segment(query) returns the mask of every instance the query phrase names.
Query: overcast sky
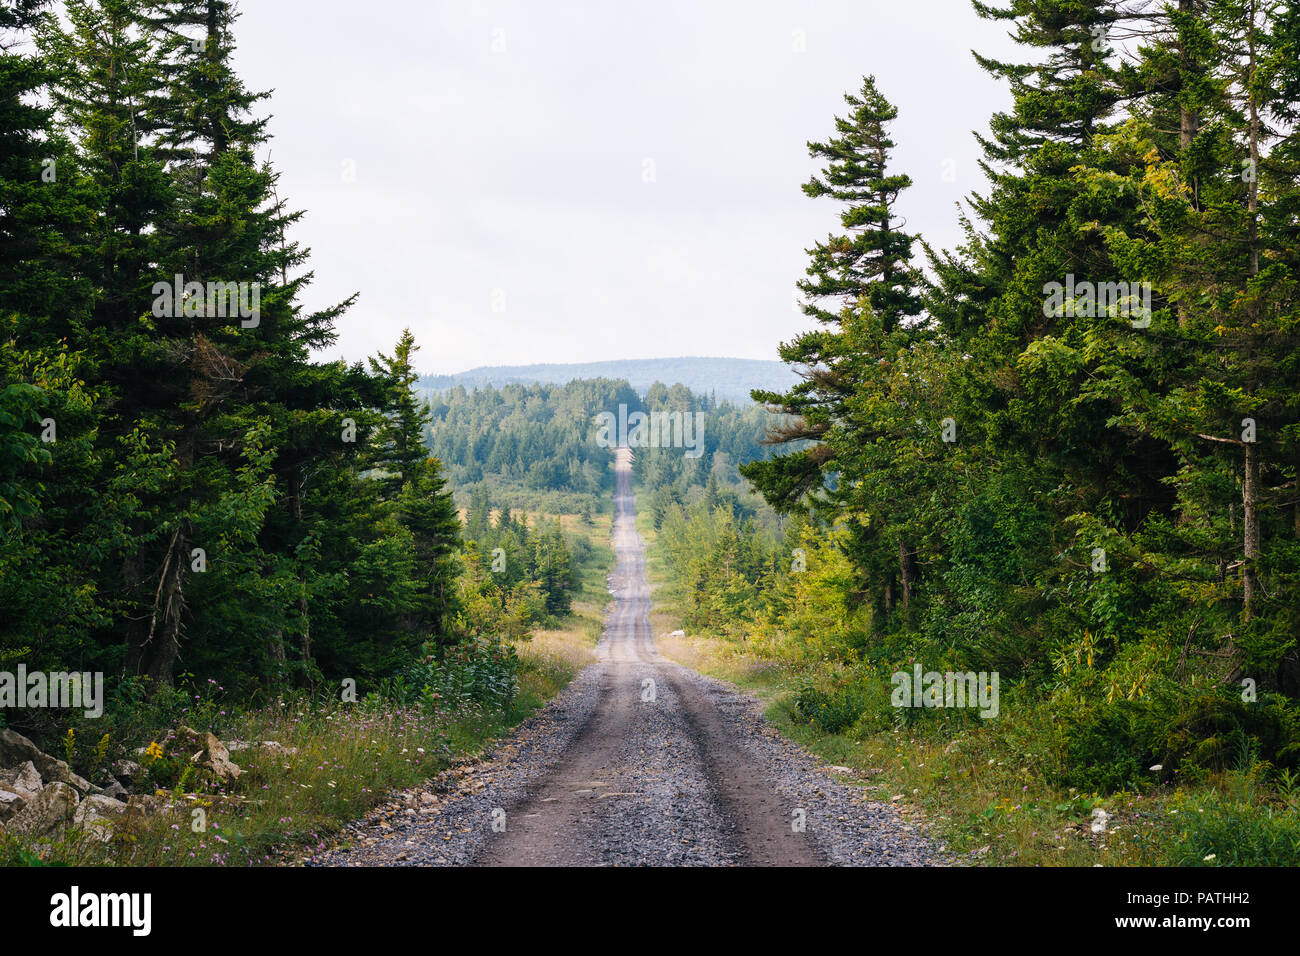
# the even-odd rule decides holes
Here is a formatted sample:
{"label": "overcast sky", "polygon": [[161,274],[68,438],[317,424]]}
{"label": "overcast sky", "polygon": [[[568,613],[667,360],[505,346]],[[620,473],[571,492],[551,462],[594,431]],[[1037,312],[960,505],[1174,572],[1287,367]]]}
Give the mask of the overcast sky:
{"label": "overcast sky", "polygon": [[1012,48],[1003,24],[978,20],[966,0],[552,2],[491,0],[243,0],[237,64],[250,89],[271,89],[271,158],[281,174],[280,195],[307,212],[294,235],[311,250],[316,280],[305,301],[316,308],[360,291],[359,303],[338,323],[339,342],[326,356],[356,360],[392,345],[405,325],[417,335],[419,370],[443,374],[481,365],[700,355],[775,359],[775,347],[805,326],[795,307],[794,284],[807,264],[804,249],[838,225],[834,201],[807,199],[798,188],[818,169],[804,145],[832,134],[832,116],[847,112],[842,96],[870,72],[901,114],[893,129],[896,168],[915,180],[899,204],[910,228],[943,247],[960,240],[955,203],[982,184],[973,133],[1009,101],[1005,89],[980,71],[969,51],[1006,55]]}

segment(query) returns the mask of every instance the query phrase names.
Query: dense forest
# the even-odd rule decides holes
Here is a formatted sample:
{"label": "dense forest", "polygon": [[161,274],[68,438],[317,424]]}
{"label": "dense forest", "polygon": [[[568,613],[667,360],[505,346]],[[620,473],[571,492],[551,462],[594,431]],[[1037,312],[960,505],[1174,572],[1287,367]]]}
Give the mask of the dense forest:
{"label": "dense forest", "polygon": [[1012,104],[981,138],[987,186],[971,197],[963,247],[939,252],[908,231],[895,206],[912,181],[892,163],[890,128],[898,113],[871,76],[850,94],[828,140],[807,144],[820,169],[802,190],[837,214],[840,228],[812,246],[801,290],[813,328],[783,344],[779,354],[804,376],[793,389],[753,395],[787,416],[768,436],[779,454],[740,468],[776,511],[793,516],[782,532],[760,534],[737,509],[690,504],[656,520],[690,622],[817,665],[799,712],[836,732],[893,726],[886,677],[899,666],[998,672],[1015,703],[997,723],[1013,760],[1033,763],[1056,784],[1102,793],[1238,770],[1291,795],[1300,754],[1300,423],[1300,290],[1295,279],[1300,249],[1300,9],[1293,4],[1188,1],[1165,5],[1013,1],[1004,7],[975,3],[981,16],[1006,22],[1024,49],[1023,63],[976,59],[1011,89]]}
{"label": "dense forest", "polygon": [[[415,394],[417,344],[407,331],[389,354],[351,365],[314,359],[353,300],[314,313],[303,309],[300,296],[312,278],[306,251],[291,240],[298,213],[277,194],[277,172],[257,157],[267,140],[260,93],[248,90],[231,67],[237,14],[225,0],[71,0],[57,17],[46,3],[28,0],[1,8],[0,142],[0,601],[0,665],[108,674],[109,714],[124,715],[145,700],[161,714],[188,699],[183,688],[214,685],[246,701],[317,688],[338,698],[341,681],[353,681],[362,695],[390,685],[420,661],[502,656],[496,641],[567,613],[577,574],[564,534],[505,517],[464,531],[443,468],[425,442],[450,426],[474,434],[455,398],[428,406]],[[509,422],[481,466],[511,477],[519,460],[559,462],[539,480],[600,491],[607,480],[588,449],[575,442],[574,462],[554,457],[565,442],[545,429],[528,433],[528,447],[507,453]],[[58,713],[28,709],[4,715],[38,737],[63,730]],[[496,574],[478,559],[505,540],[509,573]],[[536,466],[517,477],[536,483]]]}
{"label": "dense forest", "polygon": [[[207,791],[247,802],[232,814],[242,861],[362,812],[389,783],[417,784],[524,716],[521,676],[531,669],[527,707],[539,706],[587,662],[600,629],[615,445],[597,427],[602,417],[664,416],[701,429],[684,441],[632,443],[642,526],[684,624],[791,682],[790,721],[886,760],[921,753],[942,809],[1037,840],[1031,799],[1067,816],[1102,795],[1194,794],[1170,812],[1211,811],[1160,846],[1116,843],[1145,862],[1296,862],[1300,848],[1300,284],[1300,5],[1249,0],[1009,0],[975,10],[1008,26],[1024,53],[1018,62],[976,58],[1012,95],[980,138],[986,182],[969,200],[959,249],[935,249],[907,227],[898,205],[912,182],[893,160],[895,107],[869,75],[809,153],[820,169],[802,188],[838,225],[811,248],[799,289],[809,327],[779,347],[784,371],[737,404],[731,377],[717,389],[599,376],[559,384],[420,378],[412,332],[363,362],[322,361],[356,296],[314,312],[302,304],[313,273],[269,159],[265,93],[248,89],[232,67],[238,13],[228,0],[40,0],[14,0],[0,12],[0,667],[108,674],[104,720],[43,707],[0,711],[0,730],[20,729],[99,787]],[[999,674],[1004,697],[998,721],[946,709],[903,711],[890,703],[889,674],[910,667]],[[198,735],[183,723],[259,741],[274,733],[304,754],[295,767],[251,755],[246,783],[200,777],[168,748]],[[203,837],[173,837],[159,826],[152,837],[40,852],[58,858],[175,863]],[[989,786],[1024,799],[996,810],[953,783],[1004,767]],[[520,661],[520,648],[546,630],[566,653]],[[0,831],[0,862],[36,859]]]}
{"label": "dense forest", "polygon": [[[34,39],[35,53],[6,51],[4,65],[3,323],[3,541],[0,582],[6,608],[0,653],[34,667],[108,671],[171,686],[183,670],[250,686],[307,686],[327,675],[386,672],[428,636],[444,633],[455,613],[449,559],[459,531],[440,468],[422,447],[423,414],[410,394],[412,337],[366,366],[316,362],[310,352],[333,341],[332,325],[351,303],[309,314],[298,303],[307,282],[306,252],[286,237],[298,215],[276,196],[276,173],[255,159],[266,125],[253,115],[260,99],[231,70],[233,16],[229,4],[188,0],[151,4],[73,2],[62,21],[29,2],[5,7],[6,47]],[[258,302],[251,314],[232,316],[212,292],[214,282],[255,285]]]}
{"label": "dense forest", "polygon": [[753,403],[738,405],[693,392],[681,382],[668,386],[656,381],[640,396],[626,380],[575,380],[563,385],[487,385],[468,390],[462,386],[427,393],[431,421],[425,432],[428,444],[443,466],[462,506],[468,507],[471,496],[486,491],[493,503],[515,508],[589,514],[607,507],[613,484],[613,448],[620,436],[601,442],[598,418],[602,413],[616,417],[621,406],[627,414],[677,413],[700,417],[699,448],[687,456],[679,446],[637,448],[636,467],[639,476],[651,468],[658,470],[655,484],[681,498],[692,485],[704,485],[715,469],[731,484],[740,481],[735,466],[770,454],[762,442],[771,416]]}
{"label": "dense forest", "polygon": [[467,390],[462,386],[429,393],[430,420],[425,439],[444,464],[456,489],[467,493],[483,482],[494,487],[500,497],[510,497],[517,507],[523,499],[539,500],[544,492],[566,493],[590,509],[612,488],[612,450],[594,443],[592,422],[597,413],[623,404],[639,405],[639,398],[626,382],[591,380],[559,385],[508,385],[499,389],[488,386]]}
{"label": "dense forest", "polygon": [[691,391],[717,401],[728,401],[734,404],[749,404],[751,391],[755,388],[780,389],[797,382],[797,376],[789,367],[775,360],[685,357],[672,359],[630,359],[600,362],[550,363],[534,365],[481,367],[450,375],[425,375],[419,381],[419,388],[431,391],[444,391],[459,385],[471,389],[484,386],[500,387],[512,384],[567,384],[576,380],[607,379],[625,381],[642,396],[656,383],[668,382],[682,384]]}

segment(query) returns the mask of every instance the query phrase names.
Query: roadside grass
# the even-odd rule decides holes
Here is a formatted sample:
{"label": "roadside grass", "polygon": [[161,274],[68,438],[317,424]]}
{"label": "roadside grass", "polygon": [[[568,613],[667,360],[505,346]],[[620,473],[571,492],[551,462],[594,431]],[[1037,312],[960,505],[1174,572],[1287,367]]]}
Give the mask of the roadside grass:
{"label": "roadside grass", "polygon": [[[518,692],[505,712],[471,708],[455,713],[432,713],[422,707],[399,707],[373,696],[352,705],[311,696],[285,697],[252,711],[232,708],[215,695],[196,705],[187,719],[200,730],[211,729],[224,741],[273,741],[280,746],[240,749],[230,756],[243,771],[236,781],[220,789],[204,788],[187,776],[170,789],[137,786],[157,808],[149,815],[131,813],[114,821],[102,843],[92,832],[76,831],[35,841],[0,832],[0,866],[51,865],[202,866],[273,865],[305,848],[323,848],[329,835],[383,801],[390,792],[418,786],[453,764],[473,757],[557,695],[591,659],[604,623],[605,579],[613,565],[609,516],[597,516],[588,530],[591,548],[580,568],[582,586],[562,627],[536,630],[530,639],[516,641]],[[168,757],[166,738],[157,740]]]}
{"label": "roadside grass", "polygon": [[[868,799],[890,802],[946,843],[956,859],[970,865],[1073,866],[1165,866],[1300,865],[1300,778],[1280,786],[1263,783],[1265,766],[1245,758],[1237,768],[1162,787],[1153,782],[1141,791],[1099,795],[1053,785],[1044,775],[1055,730],[1046,707],[1015,699],[1015,690],[1003,689],[1003,717],[994,725],[934,719],[930,713],[900,712],[893,729],[884,731],[864,720],[832,733],[801,715],[796,704],[800,687],[829,676],[830,666],[819,660],[786,656],[776,659],[741,639],[705,634],[671,637],[681,626],[680,598],[653,544],[653,525],[638,515],[638,528],[648,548],[647,569],[652,591],[652,623],[662,653],[687,667],[734,683],[763,702],[768,718],[780,732],[829,764],[852,769],[843,779],[862,786]],[[1105,825],[1094,832],[1094,810],[1106,813]]]}
{"label": "roadside grass", "polygon": [[478,715],[430,715],[417,708],[397,708],[371,702],[349,705],[305,697],[280,700],[258,710],[236,714],[221,726],[223,740],[274,741],[281,747],[241,750],[230,755],[243,771],[235,782],[214,791],[196,787],[197,781],[182,779],[173,789],[155,789],[151,799],[157,810],[149,815],[128,814],[112,822],[110,840],[101,843],[90,834],[73,831],[54,841],[23,842],[7,837],[0,846],[0,865],[43,860],[48,864],[168,866],[269,864],[282,845],[314,845],[343,822],[361,814],[380,800],[386,790],[413,785],[451,764],[454,755],[493,734],[500,721]]}

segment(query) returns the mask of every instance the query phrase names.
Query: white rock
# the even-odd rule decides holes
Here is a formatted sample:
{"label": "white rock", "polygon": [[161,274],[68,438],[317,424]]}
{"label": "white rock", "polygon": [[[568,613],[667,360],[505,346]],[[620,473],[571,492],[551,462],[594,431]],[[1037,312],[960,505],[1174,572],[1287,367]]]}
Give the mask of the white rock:
{"label": "white rock", "polygon": [[10,729],[0,729],[0,767],[17,767],[29,761],[33,764],[43,780],[63,782],[82,792],[88,792],[91,788],[90,782],[72,772],[68,764],[41,751],[32,741]]}
{"label": "white rock", "polygon": [[126,810],[128,804],[104,795],[90,795],[77,806],[73,816],[74,824],[90,833],[102,842],[108,840],[112,835],[111,821]]}
{"label": "white rock", "polygon": [[0,822],[9,820],[24,808],[29,800],[26,796],[15,791],[0,787]]}
{"label": "white rock", "polygon": [[[127,759],[119,759],[111,764],[111,770],[113,775],[121,779],[133,779],[139,776],[143,773],[143,768],[138,762]],[[136,752],[143,753],[146,748],[139,748]]]}
{"label": "white rock", "polygon": [[34,764],[30,760],[25,762],[19,767],[8,770],[0,770],[0,786],[16,792],[27,798],[33,797],[42,789],[43,783],[41,777]]}
{"label": "white rock", "polygon": [[67,823],[72,819],[78,804],[77,792],[70,786],[62,782],[55,782],[47,785],[20,811],[7,824],[7,829],[16,834],[34,836],[43,835]]}

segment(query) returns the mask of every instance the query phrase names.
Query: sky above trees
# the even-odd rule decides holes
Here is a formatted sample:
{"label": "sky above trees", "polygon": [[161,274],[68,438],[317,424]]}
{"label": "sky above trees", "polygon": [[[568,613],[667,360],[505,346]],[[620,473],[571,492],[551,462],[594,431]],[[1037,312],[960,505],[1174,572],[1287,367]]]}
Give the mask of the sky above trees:
{"label": "sky above trees", "polygon": [[428,347],[419,356],[420,372],[449,373],[480,365],[695,355],[771,358],[778,344],[808,325],[793,303],[809,247],[837,225],[827,207],[803,197],[799,187],[817,169],[803,144],[831,134],[830,117],[869,72],[898,107],[896,164],[916,183],[899,204],[909,230],[945,247],[960,240],[954,204],[983,185],[973,136],[1007,100],[1004,88],[979,70],[969,50],[998,55],[1012,48],[1002,25],[979,20],[965,0],[822,2],[593,4],[579,16],[521,2],[355,2],[317,0],[306,17],[298,4],[244,2],[235,63],[251,89],[273,89],[270,152],[291,205],[309,210],[295,234],[311,250],[318,279],[306,295],[310,307],[362,293],[327,357],[357,358],[390,345],[407,325]]}

